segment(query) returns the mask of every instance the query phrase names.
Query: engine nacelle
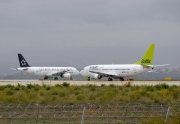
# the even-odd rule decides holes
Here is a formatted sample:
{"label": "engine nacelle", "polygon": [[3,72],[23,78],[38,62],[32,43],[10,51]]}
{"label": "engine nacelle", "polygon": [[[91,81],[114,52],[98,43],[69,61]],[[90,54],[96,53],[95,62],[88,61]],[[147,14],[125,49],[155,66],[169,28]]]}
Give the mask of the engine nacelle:
{"label": "engine nacelle", "polygon": [[66,73],[64,74],[60,77],[65,78],[69,78],[70,79],[71,78],[71,74],[70,73]]}
{"label": "engine nacelle", "polygon": [[91,78],[97,79],[101,79],[102,77],[102,76],[98,74],[95,74],[91,75]]}

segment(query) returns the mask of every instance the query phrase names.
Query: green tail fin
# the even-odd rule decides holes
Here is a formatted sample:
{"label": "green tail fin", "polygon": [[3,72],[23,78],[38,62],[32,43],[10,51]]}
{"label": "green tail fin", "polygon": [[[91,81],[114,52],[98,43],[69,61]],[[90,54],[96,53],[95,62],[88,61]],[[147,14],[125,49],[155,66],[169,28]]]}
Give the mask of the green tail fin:
{"label": "green tail fin", "polygon": [[136,64],[148,65],[152,65],[154,53],[155,44],[151,44],[150,46],[143,57],[140,61],[133,63]]}

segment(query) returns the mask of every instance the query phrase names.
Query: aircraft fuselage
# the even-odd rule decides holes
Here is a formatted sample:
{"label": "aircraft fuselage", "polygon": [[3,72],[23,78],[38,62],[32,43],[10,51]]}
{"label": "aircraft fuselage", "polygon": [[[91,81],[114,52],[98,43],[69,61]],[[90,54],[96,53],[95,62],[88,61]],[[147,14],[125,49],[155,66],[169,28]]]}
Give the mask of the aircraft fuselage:
{"label": "aircraft fuselage", "polygon": [[[86,66],[80,73],[84,76],[93,77],[94,74],[97,74],[102,75],[106,77],[115,77],[113,78],[124,77],[130,77],[146,72],[153,70],[153,65],[151,66],[146,66],[135,64],[121,64],[117,65],[94,65]],[[106,75],[107,73],[107,76]]]}
{"label": "aircraft fuselage", "polygon": [[66,73],[70,73],[72,75],[78,75],[79,73],[79,72],[76,68],[70,67],[19,67],[21,68],[17,68],[17,70],[27,73],[36,75],[45,76],[51,76],[52,73],[56,73],[66,71]]}

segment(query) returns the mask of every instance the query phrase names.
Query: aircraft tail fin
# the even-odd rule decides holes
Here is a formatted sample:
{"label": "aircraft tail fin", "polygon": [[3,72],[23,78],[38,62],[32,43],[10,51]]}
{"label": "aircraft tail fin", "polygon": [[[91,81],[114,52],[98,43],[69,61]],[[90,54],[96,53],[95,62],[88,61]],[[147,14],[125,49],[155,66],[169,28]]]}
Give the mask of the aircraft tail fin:
{"label": "aircraft tail fin", "polygon": [[155,44],[151,44],[147,51],[146,52],[143,57],[140,61],[133,63],[135,64],[148,65],[152,65],[153,59],[154,54]]}
{"label": "aircraft tail fin", "polygon": [[30,67],[26,60],[25,59],[22,55],[23,54],[18,54],[19,61],[20,67]]}

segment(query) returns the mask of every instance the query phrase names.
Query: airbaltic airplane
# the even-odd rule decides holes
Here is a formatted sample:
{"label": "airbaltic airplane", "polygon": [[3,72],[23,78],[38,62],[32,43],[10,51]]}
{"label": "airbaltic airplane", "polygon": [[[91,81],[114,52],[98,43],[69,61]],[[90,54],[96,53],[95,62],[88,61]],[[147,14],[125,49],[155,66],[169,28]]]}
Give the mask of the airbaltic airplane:
{"label": "airbaltic airplane", "polygon": [[79,75],[79,71],[76,68],[72,67],[30,67],[26,60],[25,59],[22,55],[23,54],[18,54],[19,61],[20,65],[20,67],[15,69],[11,68],[14,70],[19,70],[19,71],[31,74],[37,75],[44,76],[44,79],[47,79],[51,77],[54,77],[54,79],[58,79],[58,75],[59,76],[63,78],[73,79],[72,78],[72,76],[75,75]]}
{"label": "airbaltic airplane", "polygon": [[127,78],[138,75],[143,73],[152,71],[154,68],[154,67],[167,65],[169,64],[159,65],[152,65],[153,58],[154,52],[155,44],[151,44],[149,48],[142,59],[140,61],[136,62],[133,64],[124,64],[100,65],[94,65],[86,66],[81,72],[80,70],[81,75],[82,75],[90,81],[90,78],[97,79],[101,79],[103,77],[108,77],[108,81],[112,81],[114,77],[114,79],[121,79],[119,80],[124,81],[124,78]]}

